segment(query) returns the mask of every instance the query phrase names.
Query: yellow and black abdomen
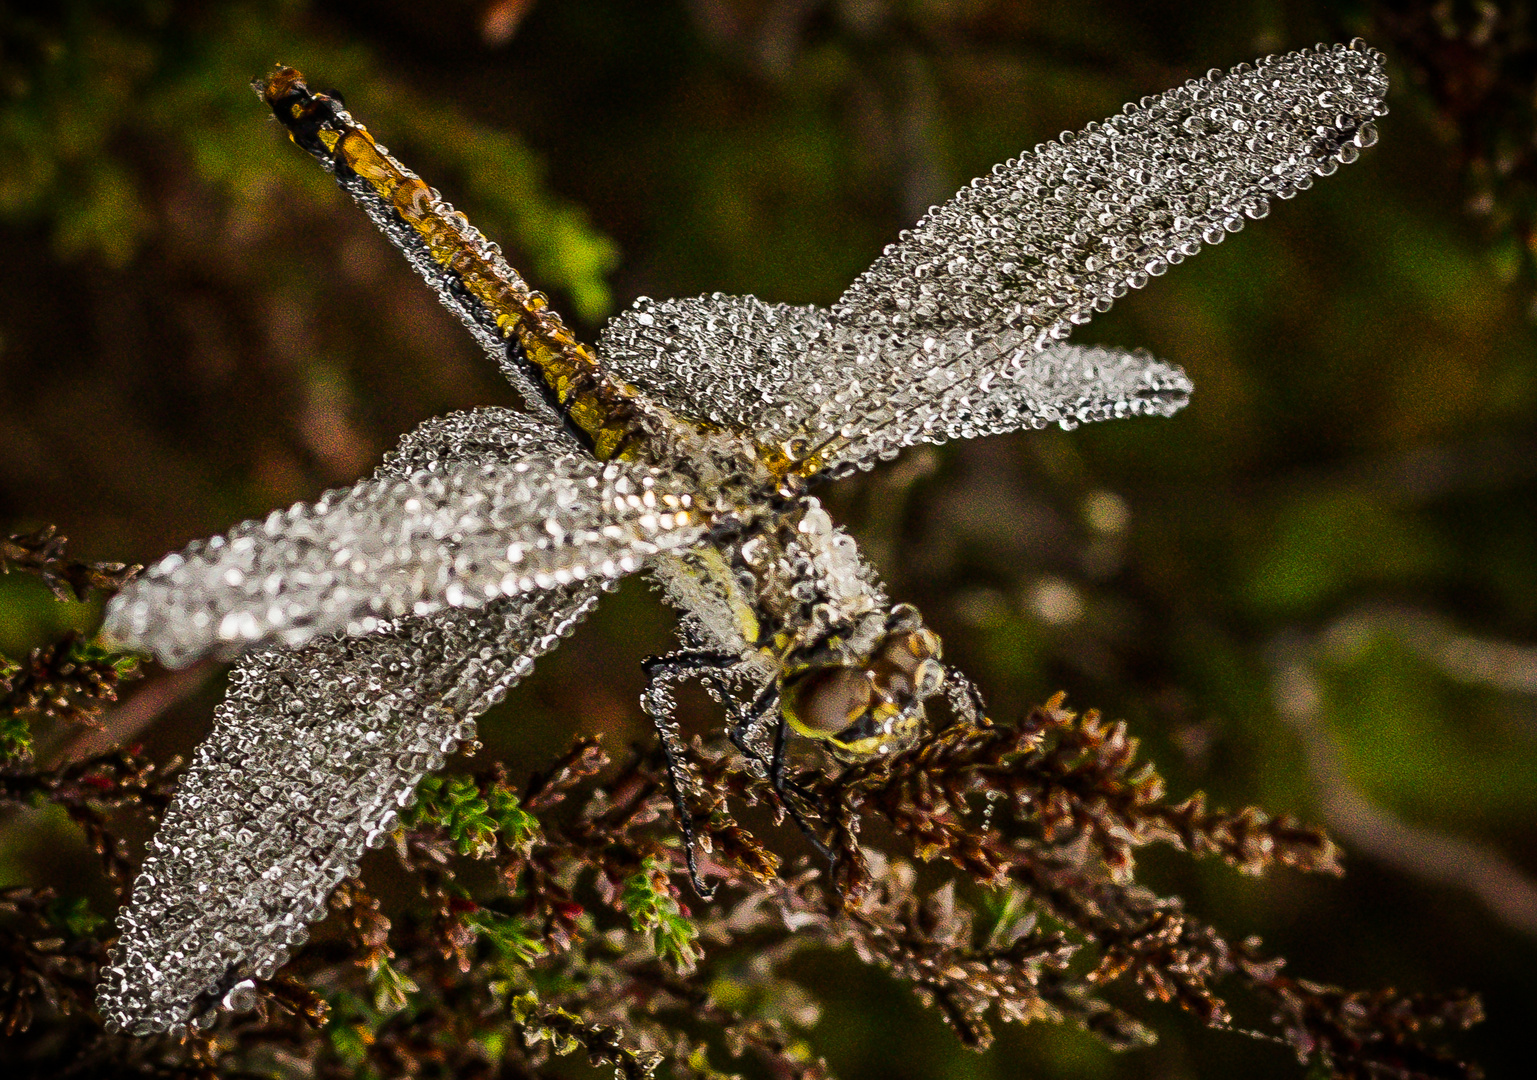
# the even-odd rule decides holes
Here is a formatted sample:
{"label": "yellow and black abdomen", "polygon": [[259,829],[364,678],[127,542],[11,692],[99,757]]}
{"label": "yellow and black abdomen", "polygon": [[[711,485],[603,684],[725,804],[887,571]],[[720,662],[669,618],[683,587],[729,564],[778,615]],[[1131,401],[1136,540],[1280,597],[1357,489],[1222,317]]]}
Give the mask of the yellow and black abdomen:
{"label": "yellow and black abdomen", "polygon": [[524,389],[554,412],[569,433],[601,460],[643,456],[649,431],[658,425],[645,423],[650,408],[642,392],[605,372],[590,348],[575,338],[541,292],[532,290],[483,235],[417,176],[389,155],[333,94],[311,92],[298,70],[281,66],[255,86],[295,143],[319,159],[406,255],[451,310],[455,311]]}

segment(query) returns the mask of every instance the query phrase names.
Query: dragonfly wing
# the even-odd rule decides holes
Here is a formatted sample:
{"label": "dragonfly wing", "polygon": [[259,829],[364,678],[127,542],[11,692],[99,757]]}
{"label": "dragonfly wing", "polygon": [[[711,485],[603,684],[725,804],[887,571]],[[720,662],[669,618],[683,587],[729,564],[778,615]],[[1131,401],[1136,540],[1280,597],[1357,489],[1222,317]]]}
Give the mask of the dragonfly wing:
{"label": "dragonfly wing", "polygon": [[704,534],[714,518],[698,504],[688,478],[647,466],[597,461],[558,442],[560,436],[536,420],[509,410],[485,410],[434,422],[414,436],[369,480],[251,522],[167,557],[113,599],[104,628],[109,638],[178,667],[205,655],[230,656],[263,642],[295,646],[329,633],[367,634],[396,619],[459,607],[482,607],[495,600],[594,578],[612,579],[638,569],[657,554],[689,546]]}
{"label": "dragonfly wing", "polygon": [[779,442],[800,429],[805,419],[805,404],[795,401],[787,390],[808,380],[831,320],[824,308],[765,303],[752,296],[715,295],[659,301],[644,297],[606,324],[596,343],[601,359],[621,376],[681,415],[720,426],[753,432],[760,442]]}
{"label": "dragonfly wing", "polygon": [[1268,211],[1270,199],[1290,197],[1373,143],[1387,85],[1380,52],[1337,46],[1293,53],[1192,81],[994,168],[900,236],[831,309],[837,327],[825,338],[823,362],[791,396],[820,403],[807,433],[815,453],[830,464],[867,464],[934,429],[934,394],[971,395],[1021,368],[1123,294]]}
{"label": "dragonfly wing", "polygon": [[499,699],[595,605],[604,583],[588,582],[496,600],[479,610],[452,609],[383,625],[368,637],[330,636],[293,651],[270,649],[247,654],[235,668],[211,735],[201,744],[152,843],[120,922],[121,933],[97,996],[101,1014],[119,1027],[142,1034],[195,1020],[245,977],[270,978],[325,913],[328,894],[353,873],[365,848],[382,844],[421,779],[474,733],[473,718]]}
{"label": "dragonfly wing", "polygon": [[[644,298],[608,324],[599,339],[600,354],[621,375],[683,415],[750,432],[758,442],[786,445],[821,423],[832,425],[850,410],[846,394],[860,391],[858,381],[838,382],[849,358],[833,351],[834,323],[827,309],[766,304],[754,297],[712,296],[659,302]],[[1141,352],[1057,344],[1044,350],[1022,349],[1009,364],[992,365],[972,382],[933,362],[935,347],[924,355],[931,377],[914,380],[907,393],[892,396],[879,410],[860,406],[862,419],[877,430],[882,415],[894,418],[904,404],[928,403],[920,424],[896,425],[901,445],[915,441],[937,442],[1037,427],[1135,415],[1170,415],[1184,405],[1192,386],[1182,371]],[[951,333],[947,348],[974,351],[990,347],[975,333]]]}
{"label": "dragonfly wing", "polygon": [[1045,427],[1053,423],[1070,428],[1079,423],[1143,415],[1170,416],[1186,404],[1193,385],[1181,369],[1157,360],[1143,350],[1128,351],[1104,347],[1058,344],[1021,358],[1021,363],[992,379],[940,388],[930,396],[922,427],[911,429],[916,439],[932,443]]}
{"label": "dragonfly wing", "polygon": [[[1171,416],[1187,403],[1193,384],[1181,369],[1153,358],[1147,352],[1055,343],[1044,348],[1020,346],[1006,360],[995,355],[1005,339],[991,339],[969,330],[931,337],[914,358],[904,343],[866,334],[854,360],[847,356],[825,363],[822,377],[801,388],[791,400],[802,410],[798,446],[811,448],[793,456],[814,457],[818,468],[837,476],[894,456],[904,447],[917,442],[936,443],[1058,424],[1069,429],[1081,423],[1142,415]],[[894,352],[898,359],[878,377],[870,372],[872,358],[889,358]],[[988,363],[967,362],[981,355]]]}

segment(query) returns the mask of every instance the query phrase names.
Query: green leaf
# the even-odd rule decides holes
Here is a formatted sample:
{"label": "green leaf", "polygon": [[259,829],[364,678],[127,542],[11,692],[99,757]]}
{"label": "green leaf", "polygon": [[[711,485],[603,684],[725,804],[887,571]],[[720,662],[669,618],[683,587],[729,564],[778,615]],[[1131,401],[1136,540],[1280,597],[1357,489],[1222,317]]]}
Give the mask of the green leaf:
{"label": "green leaf", "polygon": [[30,724],[23,717],[8,712],[0,717],[0,760],[21,759],[30,755],[32,746]]}
{"label": "green leaf", "polygon": [[461,854],[479,859],[491,857],[499,840],[510,850],[527,855],[539,833],[538,820],[522,808],[515,794],[503,784],[493,784],[483,791],[473,778],[461,775],[427,777],[417,789],[417,803],[405,817],[405,824],[411,828],[438,828],[447,833]]}
{"label": "green leaf", "polygon": [[354,1069],[359,1068],[367,1058],[368,1048],[373,1041],[372,1034],[363,1024],[354,1024],[334,1025],[327,1031],[332,1050],[341,1060]]}
{"label": "green leaf", "polygon": [[621,905],[629,915],[636,932],[650,934],[657,957],[671,963],[681,971],[692,971],[703,954],[697,942],[699,929],[682,910],[671,892],[667,870],[661,860],[654,857],[645,860],[640,871],[627,880],[621,895]]}
{"label": "green leaf", "polygon": [[73,937],[89,937],[108,921],[91,910],[88,900],[82,897],[75,898],[60,898],[49,905],[46,916],[51,923],[68,931]]}
{"label": "green leaf", "polygon": [[381,1016],[389,1016],[406,1008],[410,1002],[410,995],[418,992],[420,988],[413,980],[393,967],[381,953],[369,961],[369,980],[373,995],[373,1006]]}
{"label": "green leaf", "polygon": [[534,927],[525,919],[504,915],[482,908],[465,916],[465,922],[473,927],[492,944],[505,961],[525,966],[546,951],[546,946]]}

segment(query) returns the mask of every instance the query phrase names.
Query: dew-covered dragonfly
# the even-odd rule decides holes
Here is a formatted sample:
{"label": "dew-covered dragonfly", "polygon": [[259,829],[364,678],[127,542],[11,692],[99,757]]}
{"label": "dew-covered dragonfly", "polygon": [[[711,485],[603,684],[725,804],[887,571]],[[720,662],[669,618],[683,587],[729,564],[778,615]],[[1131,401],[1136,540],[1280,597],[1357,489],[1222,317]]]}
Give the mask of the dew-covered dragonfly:
{"label": "dew-covered dragonfly", "polygon": [[320,159],[521,390],[527,410],[483,408],[431,420],[407,436],[371,478],[168,555],[111,602],[107,636],[175,667],[209,656],[239,657],[211,736],[200,746],[138,874],[98,999],[108,1023],[141,1034],[205,1022],[283,964],[364,852],[389,837],[420,781],[476,735],[475,717],[503,697],[627,573],[648,571],[681,613],[682,650],[650,661],[643,704],[660,731],[695,883],[685,748],[671,717],[670,682],[702,677],[728,707],[731,737],[750,765],[780,787],[787,739],[807,738],[846,763],[898,752],[917,737],[936,698],[975,718],[981,703],[912,606],[893,604],[852,540],[817,503],[815,485],[891,458],[908,445],[1114,418],[1175,413],[1192,391],[1184,372],[1140,353],[1066,343],[1071,331],[1124,295],[1311,185],[1373,143],[1387,85],[1381,55],[1360,42],[1300,51],[1210,73],[997,166],[901,235],[831,308],[766,303],[750,296],[637,301],[586,347],[462,214],[391,156],[334,93],[313,93],[297,70],[281,68],[255,86],[295,143]]}

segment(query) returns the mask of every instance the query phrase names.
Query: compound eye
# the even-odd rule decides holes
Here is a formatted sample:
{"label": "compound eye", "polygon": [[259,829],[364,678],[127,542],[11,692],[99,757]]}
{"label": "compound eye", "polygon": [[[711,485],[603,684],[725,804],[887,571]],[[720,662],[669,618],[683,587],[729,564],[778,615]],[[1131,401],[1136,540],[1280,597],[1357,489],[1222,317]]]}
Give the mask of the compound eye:
{"label": "compound eye", "polygon": [[805,734],[815,737],[828,737],[844,731],[870,707],[873,699],[873,687],[865,672],[851,668],[835,668],[809,676],[797,689],[794,713],[795,726]]}
{"label": "compound eye", "polygon": [[920,662],[914,674],[914,696],[921,701],[932,696],[940,690],[945,678],[945,667],[937,660],[930,658]]}

